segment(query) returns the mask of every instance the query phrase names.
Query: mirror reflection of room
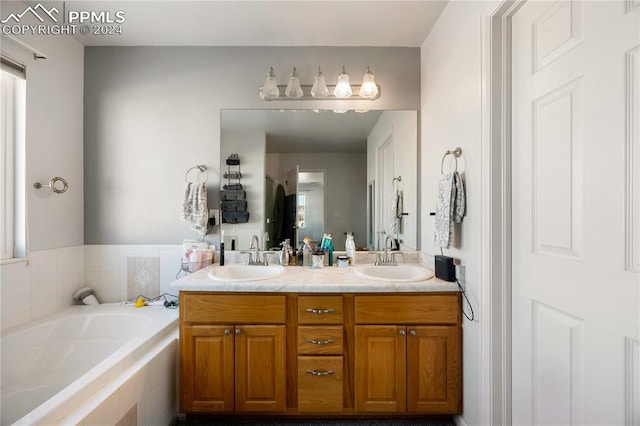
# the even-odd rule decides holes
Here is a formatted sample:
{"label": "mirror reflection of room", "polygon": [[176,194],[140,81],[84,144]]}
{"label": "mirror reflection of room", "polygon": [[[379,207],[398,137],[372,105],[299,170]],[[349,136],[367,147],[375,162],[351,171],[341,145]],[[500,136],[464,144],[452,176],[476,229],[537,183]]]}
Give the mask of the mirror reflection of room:
{"label": "mirror reflection of room", "polygon": [[[331,234],[335,250],[344,251],[347,232],[353,233],[358,250],[381,250],[386,234],[399,241],[401,250],[416,250],[417,228],[417,113],[413,111],[378,111],[337,113],[333,111],[293,110],[222,110],[221,115],[221,162],[232,152],[243,158],[243,181],[251,211],[249,221],[241,224],[222,224],[221,230],[225,230],[225,247],[230,247],[232,237],[238,250],[246,250],[253,235],[260,237],[261,248],[277,250],[284,239],[289,239],[293,247],[298,247],[306,236],[315,244],[320,244],[324,233]],[[405,215],[398,219],[390,213],[394,194],[402,190]],[[402,185],[393,185],[392,178],[402,174]]]}

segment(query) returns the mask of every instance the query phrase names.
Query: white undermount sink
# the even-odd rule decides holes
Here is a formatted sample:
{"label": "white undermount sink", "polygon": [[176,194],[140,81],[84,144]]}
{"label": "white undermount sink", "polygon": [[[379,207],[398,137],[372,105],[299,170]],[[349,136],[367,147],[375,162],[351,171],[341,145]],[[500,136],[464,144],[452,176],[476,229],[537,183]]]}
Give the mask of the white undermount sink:
{"label": "white undermount sink", "polygon": [[286,272],[285,268],[279,265],[251,265],[233,264],[214,268],[208,273],[208,277],[220,281],[257,281],[272,278],[283,274]]}
{"label": "white undermount sink", "polygon": [[413,265],[383,266],[370,266],[358,267],[355,271],[357,275],[367,279],[384,281],[401,282],[408,282],[426,280],[434,276],[432,270],[421,266]]}

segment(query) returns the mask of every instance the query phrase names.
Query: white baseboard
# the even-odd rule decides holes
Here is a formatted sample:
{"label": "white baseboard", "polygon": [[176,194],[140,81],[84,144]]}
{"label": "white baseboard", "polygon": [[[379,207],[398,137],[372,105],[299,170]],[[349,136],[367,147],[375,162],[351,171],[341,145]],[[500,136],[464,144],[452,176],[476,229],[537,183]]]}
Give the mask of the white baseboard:
{"label": "white baseboard", "polygon": [[458,416],[454,416],[453,419],[454,423],[458,426],[469,426],[461,415],[456,415]]}

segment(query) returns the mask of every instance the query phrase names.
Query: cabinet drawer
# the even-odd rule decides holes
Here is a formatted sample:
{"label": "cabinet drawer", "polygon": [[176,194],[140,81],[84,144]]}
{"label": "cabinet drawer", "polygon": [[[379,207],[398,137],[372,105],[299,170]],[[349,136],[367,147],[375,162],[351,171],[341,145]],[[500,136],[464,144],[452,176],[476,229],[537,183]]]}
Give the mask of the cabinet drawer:
{"label": "cabinet drawer", "polygon": [[286,295],[238,295],[202,293],[197,292],[189,293],[181,292],[180,310],[186,323],[193,323],[256,324],[284,324],[286,316]]}
{"label": "cabinet drawer", "polygon": [[298,356],[298,412],[339,412],[343,411],[343,356],[325,356],[321,357],[313,356]]}
{"label": "cabinet drawer", "polygon": [[378,296],[355,296],[355,323],[360,324],[427,324],[431,323],[442,324],[457,324],[460,320],[459,294],[445,294],[411,295]]}
{"label": "cabinet drawer", "polygon": [[341,355],[343,351],[343,330],[342,326],[298,326],[298,353],[309,355]]}
{"label": "cabinet drawer", "polygon": [[298,322],[301,324],[341,324],[343,321],[343,301],[342,296],[298,296]]}

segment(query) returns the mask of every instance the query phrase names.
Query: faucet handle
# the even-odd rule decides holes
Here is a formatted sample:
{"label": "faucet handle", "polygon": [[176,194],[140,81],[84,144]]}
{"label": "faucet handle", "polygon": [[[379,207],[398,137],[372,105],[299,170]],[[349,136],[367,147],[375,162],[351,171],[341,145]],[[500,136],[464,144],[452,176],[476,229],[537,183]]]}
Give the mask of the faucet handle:
{"label": "faucet handle", "polygon": [[262,262],[264,266],[267,266],[268,264],[267,255],[266,251],[264,254],[263,252],[263,258]]}

